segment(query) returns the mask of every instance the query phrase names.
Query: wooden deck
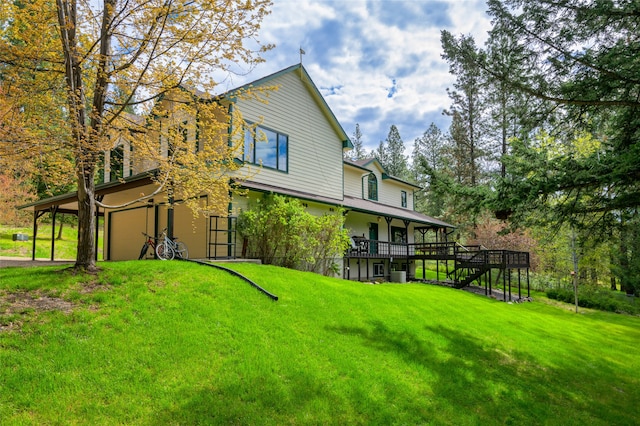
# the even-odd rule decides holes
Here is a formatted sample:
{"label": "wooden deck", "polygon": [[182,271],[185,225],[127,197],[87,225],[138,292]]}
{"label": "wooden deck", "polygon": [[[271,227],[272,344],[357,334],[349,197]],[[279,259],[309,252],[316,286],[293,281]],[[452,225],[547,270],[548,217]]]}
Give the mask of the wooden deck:
{"label": "wooden deck", "polygon": [[[527,270],[527,290],[530,264],[530,256],[528,252],[505,250],[490,250],[480,246],[462,246],[456,242],[424,243],[397,243],[359,238],[354,238],[352,247],[345,253],[345,264],[350,267],[347,271],[347,278],[351,278],[351,260],[357,260],[357,278],[362,280],[361,266],[362,260],[366,260],[366,279],[369,279],[369,261],[385,261],[408,265],[412,261],[436,261],[439,276],[440,261],[445,263],[444,267],[447,279],[459,288],[464,287],[474,282],[480,283],[484,277],[485,287],[489,281],[487,290],[491,291],[491,271],[498,269],[498,278],[502,277],[504,281],[511,270],[518,270],[518,280],[520,284],[520,270]],[[408,279],[416,278],[408,275]],[[449,268],[451,261],[453,268]],[[506,280],[504,284],[506,292]],[[509,289],[512,287],[509,281]]]}
{"label": "wooden deck", "polygon": [[344,258],[357,259],[393,259],[457,261],[462,267],[474,267],[482,265],[494,268],[504,267],[509,268],[528,268],[530,264],[529,252],[525,252],[505,250],[488,250],[478,246],[463,246],[455,242],[431,243],[397,243],[357,238],[353,247],[347,251]]}

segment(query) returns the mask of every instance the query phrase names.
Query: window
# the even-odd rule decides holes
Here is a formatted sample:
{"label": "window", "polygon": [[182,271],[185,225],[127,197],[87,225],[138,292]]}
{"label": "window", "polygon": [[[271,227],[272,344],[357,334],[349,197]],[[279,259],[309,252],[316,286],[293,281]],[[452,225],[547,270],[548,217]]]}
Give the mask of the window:
{"label": "window", "polygon": [[112,182],[125,177],[124,172],[124,147],[121,145],[111,150],[110,155],[110,170],[109,181]]}
{"label": "window", "polygon": [[392,226],[391,229],[392,240],[391,241],[395,243],[407,243],[407,239],[406,230],[405,228],[395,227]]}
{"label": "window", "polygon": [[[168,135],[168,147],[167,154],[169,158],[176,157],[187,152],[188,142],[188,136],[189,132],[188,130],[187,123],[185,120],[181,125],[171,128]],[[194,147],[194,151],[197,151],[197,142]]]}
{"label": "window", "polygon": [[401,191],[401,206],[405,208],[407,207],[407,192],[405,191]]}
{"label": "window", "polygon": [[250,131],[245,131],[244,150],[244,161],[250,163],[259,164],[266,168],[270,168],[285,172],[288,172],[288,136],[256,125],[255,134]]}
{"label": "window", "polygon": [[372,173],[370,173],[368,179],[368,199],[377,201],[378,199],[378,189],[377,180],[376,176]]}
{"label": "window", "polygon": [[384,275],[384,263],[374,263],[373,266],[373,276],[376,277],[383,277]]}

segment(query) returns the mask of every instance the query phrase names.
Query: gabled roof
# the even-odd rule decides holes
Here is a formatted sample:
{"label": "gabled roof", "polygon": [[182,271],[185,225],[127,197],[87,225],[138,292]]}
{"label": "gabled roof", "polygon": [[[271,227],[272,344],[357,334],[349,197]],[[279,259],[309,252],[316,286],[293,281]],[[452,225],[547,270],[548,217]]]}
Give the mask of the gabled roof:
{"label": "gabled roof", "polygon": [[383,166],[378,159],[374,157],[375,158],[371,158],[356,160],[344,160],[344,164],[366,171],[370,172],[373,170],[369,166],[373,164],[377,166],[382,172],[382,178],[391,180],[399,182],[413,187],[417,189],[423,189],[414,183],[409,182],[388,174]]}
{"label": "gabled roof", "polygon": [[353,144],[345,131],[326,102],[326,101],[302,64],[296,64],[254,81],[246,84],[222,94],[218,97],[223,98],[233,99],[235,94],[253,87],[262,85],[266,85],[276,78],[286,74],[295,73],[307,88],[310,94],[322,111],[329,123],[343,141],[343,148],[353,148]]}

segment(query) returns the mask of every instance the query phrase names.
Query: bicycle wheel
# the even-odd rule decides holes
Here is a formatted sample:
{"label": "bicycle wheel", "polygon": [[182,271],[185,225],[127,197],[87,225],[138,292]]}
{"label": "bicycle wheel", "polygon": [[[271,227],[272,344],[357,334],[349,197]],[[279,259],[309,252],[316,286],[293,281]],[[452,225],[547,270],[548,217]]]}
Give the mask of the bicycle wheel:
{"label": "bicycle wheel", "polygon": [[159,259],[164,260],[170,260],[174,259],[175,255],[175,251],[169,245],[164,242],[162,242],[156,246],[156,253]]}
{"label": "bicycle wheel", "polygon": [[184,259],[188,259],[188,250],[186,245],[182,242],[177,242],[176,244],[175,253],[176,257]]}
{"label": "bicycle wheel", "polygon": [[138,260],[144,259],[146,255],[149,247],[149,244],[146,242],[145,242],[140,252],[140,254]]}

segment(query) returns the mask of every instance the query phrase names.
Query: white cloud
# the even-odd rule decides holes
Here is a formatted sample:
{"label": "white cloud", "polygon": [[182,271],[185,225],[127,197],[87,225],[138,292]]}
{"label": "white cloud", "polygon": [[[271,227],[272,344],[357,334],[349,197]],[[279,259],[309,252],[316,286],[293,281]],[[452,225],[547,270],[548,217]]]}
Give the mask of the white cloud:
{"label": "white cloud", "polygon": [[[484,0],[407,0],[385,1],[275,0],[272,12],[263,22],[260,40],[265,43],[274,43],[277,47],[266,55],[267,61],[247,76],[236,79],[234,83],[241,84],[294,64],[300,60],[298,48],[302,47],[306,52],[302,60],[309,73],[348,134],[353,132],[356,122],[360,123],[368,150],[377,147],[378,142],[385,139],[391,125],[396,124],[409,151],[414,140],[428,128],[431,120],[437,120],[446,132],[447,121],[440,113],[451,104],[445,89],[454,82],[446,63],[441,57],[440,31],[446,29],[455,34],[472,34],[480,46],[484,41],[490,25]],[[392,97],[388,96],[392,87],[395,91]]]}

